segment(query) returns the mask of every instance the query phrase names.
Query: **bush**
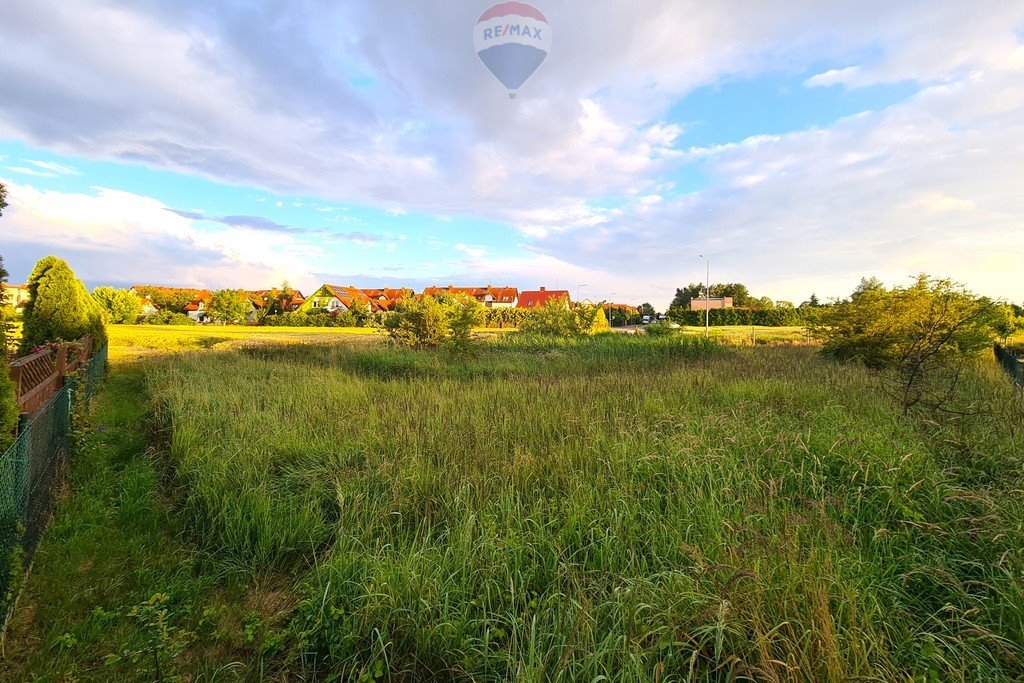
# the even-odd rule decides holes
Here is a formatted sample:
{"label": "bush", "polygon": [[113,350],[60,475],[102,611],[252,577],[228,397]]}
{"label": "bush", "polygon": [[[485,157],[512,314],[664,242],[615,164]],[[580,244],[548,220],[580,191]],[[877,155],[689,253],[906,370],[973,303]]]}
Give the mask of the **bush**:
{"label": "bush", "polygon": [[662,337],[669,336],[675,333],[676,331],[668,322],[660,322],[645,326],[644,330],[646,334],[655,337]]}
{"label": "bush", "polygon": [[[732,309],[714,309],[710,311],[709,317],[711,326],[762,326],[771,327],[794,326],[806,324],[809,320],[809,312],[804,309],[790,308],[760,309],[730,308]],[[678,308],[669,310],[668,315],[669,319],[678,324],[688,326],[703,326],[705,322],[705,312],[700,310],[683,310]]]}
{"label": "bush", "polygon": [[937,407],[951,399],[965,360],[992,345],[998,335],[1003,309],[989,298],[976,296],[961,286],[944,279],[934,279],[922,274],[911,287],[887,289],[881,288],[858,292],[849,300],[821,311],[819,322],[811,328],[812,334],[823,341],[823,353],[838,359],[859,361],[871,369],[892,371],[891,378],[905,412],[918,403]]}
{"label": "bush", "polygon": [[566,299],[547,299],[544,305],[527,310],[519,326],[524,333],[557,338],[571,338],[610,329],[608,321],[601,306],[582,303],[573,308]]}
{"label": "bush", "polygon": [[412,347],[436,347],[444,345],[457,350],[464,350],[471,341],[472,327],[483,323],[486,317],[486,310],[477,300],[465,295],[444,293],[437,296],[408,297],[399,301],[393,314],[387,318],[385,326],[394,341]]}
{"label": "bush", "polygon": [[167,310],[154,313],[147,316],[142,319],[142,324],[153,325],[197,325],[196,321],[184,314]]}
{"label": "bush", "polygon": [[521,323],[529,313],[529,309],[515,308],[492,308],[486,310],[486,318],[485,323],[486,327],[499,329],[519,327]]}
{"label": "bush", "polygon": [[118,289],[111,287],[97,287],[91,295],[101,309],[106,313],[107,321],[113,324],[135,324],[142,313],[142,306],[141,299],[131,291]]}
{"label": "bush", "polygon": [[341,327],[354,327],[363,326],[354,314],[350,311],[334,314],[323,312],[308,313],[297,311],[265,316],[261,322],[262,326],[279,327],[322,327],[326,328]]}
{"label": "bush", "polygon": [[24,326],[20,349],[24,353],[37,346],[59,340],[72,341],[91,334],[98,346],[106,342],[106,334],[102,311],[66,262],[53,256],[41,259],[36,265],[28,281],[29,297],[24,309]]}

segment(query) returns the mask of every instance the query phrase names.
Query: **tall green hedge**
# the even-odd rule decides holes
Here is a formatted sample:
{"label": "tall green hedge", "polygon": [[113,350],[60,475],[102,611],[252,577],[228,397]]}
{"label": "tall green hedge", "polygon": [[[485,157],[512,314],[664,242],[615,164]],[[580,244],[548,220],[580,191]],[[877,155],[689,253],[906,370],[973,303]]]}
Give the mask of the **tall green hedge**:
{"label": "tall green hedge", "polygon": [[[767,310],[757,310],[732,308],[730,309],[714,309],[710,311],[710,325],[717,326],[763,326],[774,327],[803,325],[807,323],[809,315],[804,309],[790,308],[783,308]],[[669,311],[668,316],[672,321],[684,326],[701,326],[705,324],[705,312],[700,310],[684,310],[674,309]]]}
{"label": "tall green hedge", "polygon": [[66,262],[58,258],[50,256],[42,259],[37,263],[28,281],[29,299],[24,306],[23,319],[24,324],[20,350],[25,354],[37,346],[59,340],[72,341],[91,334],[98,345],[106,342],[106,333],[101,309]]}

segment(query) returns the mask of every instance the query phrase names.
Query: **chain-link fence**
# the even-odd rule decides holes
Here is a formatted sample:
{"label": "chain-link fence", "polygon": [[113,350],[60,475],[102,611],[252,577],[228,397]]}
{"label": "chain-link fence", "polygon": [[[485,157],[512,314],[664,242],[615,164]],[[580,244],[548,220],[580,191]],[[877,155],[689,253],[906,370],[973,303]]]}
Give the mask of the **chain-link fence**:
{"label": "chain-link fence", "polygon": [[995,354],[997,359],[1001,364],[1009,375],[1013,378],[1020,387],[1024,388],[1024,363],[1009,351],[1000,345],[995,345]]}
{"label": "chain-link fence", "polygon": [[0,621],[6,622],[7,613],[14,598],[15,579],[27,565],[42,535],[53,507],[55,491],[71,448],[73,409],[77,403],[89,400],[97,390],[105,372],[107,358],[106,347],[102,347],[80,371],[65,378],[64,385],[20,425],[17,439],[0,457]]}

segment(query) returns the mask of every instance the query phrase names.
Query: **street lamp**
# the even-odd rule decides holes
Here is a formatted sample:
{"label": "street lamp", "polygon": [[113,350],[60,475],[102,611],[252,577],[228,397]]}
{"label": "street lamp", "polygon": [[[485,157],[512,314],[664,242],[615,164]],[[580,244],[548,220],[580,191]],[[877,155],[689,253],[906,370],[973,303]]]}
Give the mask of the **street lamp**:
{"label": "street lamp", "polygon": [[609,295],[609,302],[607,308],[607,315],[610,327],[615,327],[614,322],[613,305],[614,307],[614,298],[617,293],[612,291]]}
{"label": "street lamp", "polygon": [[586,284],[578,284],[577,289],[577,303],[580,303],[581,299],[580,298],[580,289],[589,286]]}
{"label": "street lamp", "polygon": [[708,258],[702,254],[699,256],[706,261],[707,270],[706,275],[705,304],[705,316],[706,338],[709,338],[709,323],[710,301],[710,262]]}

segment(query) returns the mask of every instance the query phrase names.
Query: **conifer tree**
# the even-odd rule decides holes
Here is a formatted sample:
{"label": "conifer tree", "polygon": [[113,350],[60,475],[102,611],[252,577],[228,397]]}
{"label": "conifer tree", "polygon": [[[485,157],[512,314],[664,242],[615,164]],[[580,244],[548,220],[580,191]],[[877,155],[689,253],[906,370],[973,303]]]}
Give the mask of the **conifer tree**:
{"label": "conifer tree", "polygon": [[30,352],[33,347],[59,340],[72,341],[91,334],[98,345],[106,341],[106,336],[102,311],[66,262],[51,255],[42,259],[37,263],[28,281],[29,298],[25,305],[23,315],[23,332],[20,349],[22,353]]}

